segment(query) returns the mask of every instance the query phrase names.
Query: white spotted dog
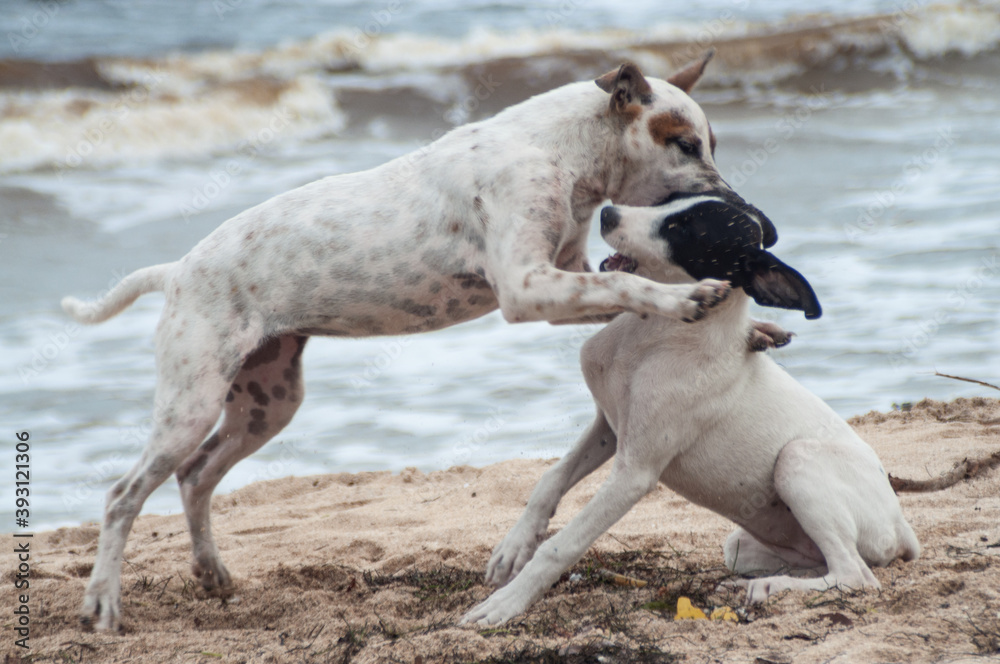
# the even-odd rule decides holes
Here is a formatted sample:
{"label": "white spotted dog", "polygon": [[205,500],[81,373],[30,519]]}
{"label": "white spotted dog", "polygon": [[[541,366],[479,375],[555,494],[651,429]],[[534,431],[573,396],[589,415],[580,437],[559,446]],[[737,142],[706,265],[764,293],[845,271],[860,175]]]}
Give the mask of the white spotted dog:
{"label": "white spotted dog", "polygon": [[[694,284],[659,284],[625,273],[589,273],[585,252],[589,224],[596,207],[607,199],[623,204],[648,205],[673,193],[724,188],[712,156],[714,138],[703,111],[689,96],[709,57],[665,80],[647,79],[631,63],[592,82],[567,85],[507,109],[491,119],[458,128],[423,149],[365,172],[329,177],[277,196],[228,220],[179,261],[137,270],[96,304],[65,298],[63,306],[78,322],[97,323],[116,315],[145,292],[164,291],[167,300],[156,333],[157,378],[153,432],[139,462],[109,491],[95,564],[82,606],[83,623],[105,631],[120,628],[120,568],[127,535],[148,494],[176,472],[193,541],[193,571],[206,590],[227,595],[233,586],[213,539],[208,515],[212,491],[226,472],[273,437],[291,420],[303,397],[300,359],[308,336],[354,337],[425,332],[471,320],[499,308],[508,321],[572,322],[629,311],[677,320],[697,320],[726,296],[729,285],[710,278]],[[749,342],[757,347],[786,341],[782,331],[760,324]]]}
{"label": "white spotted dog", "polygon": [[[659,282],[688,282],[709,277],[728,280],[735,290],[704,322],[691,326],[666,317],[620,316],[585,344],[582,351],[583,372],[597,405],[597,418],[573,449],[540,479],[521,518],[494,551],[487,567],[487,581],[502,587],[465,615],[463,622],[500,623],[525,611],[601,535],[661,481],[679,494],[734,521],[738,526],[724,544],[725,563],[736,573],[763,577],[740,581],[751,604],[785,589],[820,590],[837,586],[853,589],[880,587],[869,566],[917,558],[919,546],[875,452],[819,398],[807,391],[765,354],[750,352],[745,344],[749,302],[804,311],[807,319],[821,316],[820,304],[806,279],[761,247],[762,237],[774,237],[773,226],[761,212],[726,193],[677,197],[658,208],[606,207],[601,214],[601,234],[618,252],[602,264],[602,269],[631,271]],[[564,493],[614,455],[614,464],[606,483],[565,528],[546,540],[548,523]]]}

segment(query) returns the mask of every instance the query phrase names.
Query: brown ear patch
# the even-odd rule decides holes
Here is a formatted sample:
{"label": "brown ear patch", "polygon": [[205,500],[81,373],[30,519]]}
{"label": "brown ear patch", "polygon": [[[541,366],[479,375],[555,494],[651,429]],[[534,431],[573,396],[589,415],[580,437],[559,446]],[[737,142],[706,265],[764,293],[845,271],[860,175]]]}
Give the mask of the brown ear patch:
{"label": "brown ear patch", "polygon": [[655,143],[659,145],[663,145],[677,138],[684,137],[696,136],[694,127],[683,115],[676,111],[672,111],[655,115],[649,119],[648,124],[649,131]]}
{"label": "brown ear patch", "polygon": [[621,108],[614,108],[615,112],[618,113],[622,120],[627,125],[636,121],[642,113],[642,109],[639,104],[631,103],[633,104],[628,104]]}

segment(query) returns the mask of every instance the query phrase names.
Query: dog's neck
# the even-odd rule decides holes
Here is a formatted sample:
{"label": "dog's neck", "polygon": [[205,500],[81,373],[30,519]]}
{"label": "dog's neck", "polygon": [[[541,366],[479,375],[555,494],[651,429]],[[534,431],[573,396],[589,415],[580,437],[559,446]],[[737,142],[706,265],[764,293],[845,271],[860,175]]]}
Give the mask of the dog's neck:
{"label": "dog's neck", "polygon": [[641,324],[647,327],[650,337],[660,339],[669,338],[672,346],[698,348],[713,354],[723,352],[742,355],[753,353],[748,349],[747,341],[752,325],[749,313],[750,297],[740,288],[734,288],[725,300],[711,308],[704,319],[690,323],[659,316],[648,316],[641,320]]}
{"label": "dog's neck", "polygon": [[608,199],[616,200],[625,180],[626,168],[623,164],[621,147],[623,128],[617,120],[609,115],[607,95],[591,82],[583,82],[568,85],[534,97],[527,102],[507,109],[497,117],[507,116],[510,122],[534,144],[560,155],[560,167],[575,174],[577,178],[574,197],[579,196],[594,206]]}

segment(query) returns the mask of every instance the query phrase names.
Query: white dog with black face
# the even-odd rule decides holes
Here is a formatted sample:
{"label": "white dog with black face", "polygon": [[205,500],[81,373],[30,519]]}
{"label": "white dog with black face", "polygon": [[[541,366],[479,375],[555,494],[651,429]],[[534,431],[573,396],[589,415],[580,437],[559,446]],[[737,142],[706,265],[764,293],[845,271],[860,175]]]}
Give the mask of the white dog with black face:
{"label": "white dog with black face", "polygon": [[[691,326],[666,318],[624,314],[583,345],[583,372],[599,409],[596,420],[571,452],[541,478],[522,517],[491,555],[486,580],[502,587],[463,618],[463,622],[500,623],[525,611],[603,533],[661,481],[681,495],[734,521],[738,526],[723,545],[726,565],[736,573],[759,576],[742,582],[750,604],[787,589],[820,590],[837,586],[853,589],[880,587],[869,566],[916,558],[920,549],[875,452],[826,404],[795,381],[767,355],[747,350],[749,298],[763,305],[802,310],[808,319],[818,317],[822,309],[805,278],[761,247],[777,239],[772,223],[759,211],[728,191],[676,197],[656,208],[608,207],[601,212],[602,236],[619,252],[604,262],[602,270],[631,271],[659,282],[689,282],[708,277],[730,281],[734,291],[706,320]],[[543,542],[549,521],[564,493],[614,454],[611,476],[584,509],[561,531]],[[786,575],[787,571],[809,572],[812,576]]]}

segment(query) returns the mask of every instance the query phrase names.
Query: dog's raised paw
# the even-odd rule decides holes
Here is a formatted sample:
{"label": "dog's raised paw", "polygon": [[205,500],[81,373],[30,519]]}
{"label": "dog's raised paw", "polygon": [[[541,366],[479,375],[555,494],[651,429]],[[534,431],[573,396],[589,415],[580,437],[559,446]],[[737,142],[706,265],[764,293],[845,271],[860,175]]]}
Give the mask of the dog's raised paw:
{"label": "dog's raised paw", "polygon": [[780,348],[790,343],[795,334],[787,331],[773,323],[761,321],[752,321],[748,339],[748,345],[750,350],[758,352],[774,348]]}
{"label": "dog's raised paw", "polygon": [[688,298],[695,305],[693,311],[681,319],[685,322],[691,323],[703,319],[707,314],[709,309],[726,299],[731,291],[731,284],[727,281],[720,281],[712,279],[704,279],[695,286]]}

